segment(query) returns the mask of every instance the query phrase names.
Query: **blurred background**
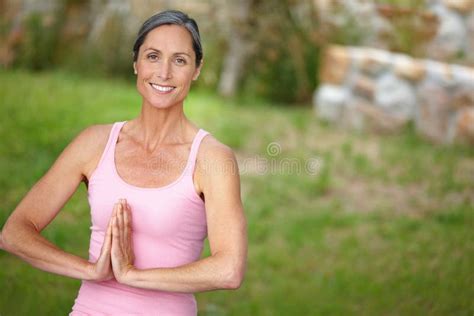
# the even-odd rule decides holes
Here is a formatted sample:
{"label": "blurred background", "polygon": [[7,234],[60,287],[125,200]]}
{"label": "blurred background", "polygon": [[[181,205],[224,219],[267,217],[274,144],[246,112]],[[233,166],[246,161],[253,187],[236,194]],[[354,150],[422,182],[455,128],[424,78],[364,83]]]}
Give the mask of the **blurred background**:
{"label": "blurred background", "polygon": [[[65,146],[86,126],[131,119],[140,112],[141,99],[135,88],[132,64],[132,45],[139,27],[151,14],[166,9],[180,9],[197,20],[204,46],[204,69],[185,103],[185,112],[190,119],[233,148],[238,158],[242,183],[242,198],[248,220],[249,240],[248,268],[245,282],[239,290],[198,293],[199,315],[473,315],[474,307],[474,0],[244,0],[240,1],[102,0],[0,0],[0,197],[0,222],[2,226],[23,196],[48,169]],[[63,315],[69,313],[81,282],[36,270],[12,255],[0,251],[0,315]],[[64,250],[87,258],[90,221],[86,186],[82,186],[42,234]],[[203,256],[210,255],[207,243]]]}

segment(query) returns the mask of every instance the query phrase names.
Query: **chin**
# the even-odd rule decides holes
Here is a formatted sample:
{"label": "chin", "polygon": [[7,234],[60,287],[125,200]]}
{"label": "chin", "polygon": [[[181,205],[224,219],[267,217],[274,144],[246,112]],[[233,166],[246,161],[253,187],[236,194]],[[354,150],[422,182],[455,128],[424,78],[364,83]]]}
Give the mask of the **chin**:
{"label": "chin", "polygon": [[163,109],[170,108],[181,102],[178,100],[165,100],[158,98],[151,98],[148,103],[153,107],[156,108]]}
{"label": "chin", "polygon": [[160,109],[164,109],[172,107],[175,103],[167,102],[148,102],[152,107]]}

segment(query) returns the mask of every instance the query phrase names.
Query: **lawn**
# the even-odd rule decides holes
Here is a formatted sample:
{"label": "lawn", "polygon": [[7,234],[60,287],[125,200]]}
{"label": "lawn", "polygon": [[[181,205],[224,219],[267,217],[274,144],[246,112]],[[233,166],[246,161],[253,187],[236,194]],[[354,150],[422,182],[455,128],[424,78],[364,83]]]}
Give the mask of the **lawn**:
{"label": "lawn", "polygon": [[[244,284],[239,290],[198,293],[199,315],[474,315],[474,148],[465,146],[441,146],[431,144],[417,137],[410,126],[397,135],[379,135],[349,132],[331,126],[319,120],[310,107],[282,106],[248,98],[237,101],[226,101],[209,92],[193,90],[184,106],[190,119],[234,149],[239,161],[242,183],[242,197],[248,222],[249,242],[248,267]],[[140,112],[140,99],[134,85],[122,81],[86,78],[60,71],[36,74],[17,71],[1,71],[0,76],[0,197],[0,226],[4,222],[27,191],[45,172],[68,142],[87,125],[131,119]],[[8,253],[0,250],[0,315],[66,315],[70,310],[81,281],[54,275],[35,269]],[[87,258],[90,222],[86,187],[81,187],[43,234],[62,249]],[[210,254],[207,244],[203,256]]]}

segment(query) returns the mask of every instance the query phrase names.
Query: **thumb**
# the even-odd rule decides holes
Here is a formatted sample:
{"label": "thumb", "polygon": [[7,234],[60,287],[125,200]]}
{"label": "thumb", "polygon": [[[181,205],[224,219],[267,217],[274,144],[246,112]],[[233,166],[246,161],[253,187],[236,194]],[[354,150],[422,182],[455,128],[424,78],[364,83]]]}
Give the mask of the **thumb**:
{"label": "thumb", "polygon": [[113,216],[112,216],[109,222],[106,233],[104,237],[104,240],[101,252],[101,254],[109,254],[111,250],[112,238],[112,222]]}

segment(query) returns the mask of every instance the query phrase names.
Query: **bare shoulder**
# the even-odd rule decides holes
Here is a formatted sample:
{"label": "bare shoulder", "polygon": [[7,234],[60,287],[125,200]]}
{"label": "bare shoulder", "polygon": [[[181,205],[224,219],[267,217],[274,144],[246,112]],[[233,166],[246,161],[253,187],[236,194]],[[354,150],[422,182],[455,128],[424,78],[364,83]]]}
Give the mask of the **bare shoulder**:
{"label": "bare shoulder", "polygon": [[206,204],[206,209],[209,214],[213,213],[213,210],[220,210],[219,213],[224,214],[222,209],[230,209],[234,210],[241,209],[240,178],[238,165],[235,154],[231,147],[221,142],[212,135],[208,135],[203,140],[197,157],[196,168],[195,188],[197,193],[202,197]]}
{"label": "bare shoulder", "polygon": [[74,145],[74,147],[79,147],[83,153],[88,154],[92,153],[100,147],[104,147],[107,141],[112,125],[113,124],[99,124],[95,125],[91,125],[81,130],[72,142]]}
{"label": "bare shoulder", "polygon": [[73,152],[77,153],[76,157],[81,160],[81,164],[83,165],[83,173],[86,177],[88,179],[98,163],[107,143],[108,138],[113,124],[97,124],[95,125],[91,125],[83,129],[75,138],[71,143],[70,147]]}
{"label": "bare shoulder", "polygon": [[202,141],[198,153],[196,163],[196,190],[200,193],[205,191],[212,187],[222,187],[223,183],[230,181],[234,182],[237,185],[240,181],[238,166],[234,152],[231,147],[221,142],[212,135],[207,135]]}
{"label": "bare shoulder", "polygon": [[219,164],[217,165],[233,164],[236,160],[234,152],[231,147],[221,142],[212,135],[207,135],[202,141],[200,148],[198,153],[197,162],[202,168],[206,164]]}
{"label": "bare shoulder", "polygon": [[78,134],[77,138],[86,144],[93,145],[95,144],[100,147],[100,143],[106,143],[111,130],[113,124],[94,124],[96,125],[91,125],[85,128]]}

